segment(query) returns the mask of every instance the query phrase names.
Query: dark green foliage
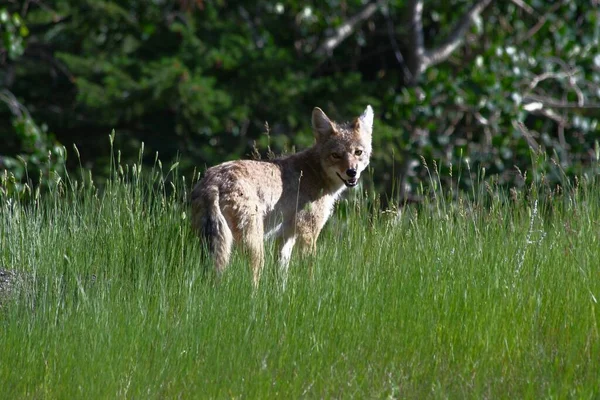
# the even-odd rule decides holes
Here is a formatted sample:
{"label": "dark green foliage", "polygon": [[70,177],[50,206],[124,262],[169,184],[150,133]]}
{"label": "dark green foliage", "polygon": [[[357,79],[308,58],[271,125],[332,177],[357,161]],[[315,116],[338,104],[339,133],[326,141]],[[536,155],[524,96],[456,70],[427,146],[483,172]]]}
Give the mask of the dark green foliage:
{"label": "dark green foliage", "polygon": [[23,183],[32,180],[49,184],[52,180],[51,173],[61,173],[64,163],[65,149],[54,141],[46,124],[38,124],[30,114],[28,110],[7,87],[16,85],[18,79],[13,62],[19,61],[25,50],[25,42],[30,32],[19,13],[9,11],[5,8],[0,8],[0,34],[2,41],[0,48],[0,66],[3,58],[7,68],[0,71],[0,104],[5,106],[0,115],[6,119],[0,121],[0,127],[8,132],[0,131],[0,170],[3,174],[0,178],[0,197],[17,193],[31,192],[32,187]]}
{"label": "dark green foliage", "polygon": [[[276,154],[312,144],[309,113],[318,105],[335,119],[354,117],[371,103],[377,116],[374,139],[373,178],[377,190],[410,199],[427,173],[420,159],[457,174],[469,167],[476,171],[482,168],[502,185],[519,186],[520,171],[536,168],[528,177],[543,176],[556,183],[576,174],[593,173],[598,126],[600,83],[600,9],[586,0],[555,2],[491,2],[464,32],[463,43],[443,62],[410,72],[415,45],[408,10],[415,1],[378,1],[379,9],[363,21],[329,54],[316,51],[329,36],[367,6],[358,0],[314,2],[226,1],[185,0],[161,2],[134,0],[61,0],[31,3],[27,9],[11,4],[1,12],[0,89],[23,106],[20,117],[5,98],[0,105],[0,168],[17,171],[15,156],[37,156],[28,160],[29,166],[45,164],[50,150],[54,160],[61,160],[45,125],[69,149],[74,142],[97,175],[108,174],[108,134],[113,128],[125,161],[135,159],[141,142],[145,143],[147,162],[153,162],[157,151],[163,161],[178,159],[184,173],[229,159],[250,156],[255,140],[261,150],[270,145]],[[422,40],[426,49],[435,50],[444,45],[473,2],[454,0],[443,2],[424,1]],[[471,177],[466,173],[458,181],[461,188],[471,190]],[[546,154],[538,162],[530,158],[530,149]]]}

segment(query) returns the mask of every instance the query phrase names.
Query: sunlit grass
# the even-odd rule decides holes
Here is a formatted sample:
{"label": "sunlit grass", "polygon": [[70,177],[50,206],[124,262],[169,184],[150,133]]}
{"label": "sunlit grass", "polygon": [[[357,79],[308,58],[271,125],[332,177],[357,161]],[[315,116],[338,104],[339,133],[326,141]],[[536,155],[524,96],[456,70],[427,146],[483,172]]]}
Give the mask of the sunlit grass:
{"label": "sunlit grass", "polygon": [[598,185],[591,181],[570,186],[554,198],[529,190],[511,199],[500,196],[493,187],[470,199],[446,200],[446,195],[428,196],[423,206],[382,213],[361,195],[344,200],[320,238],[315,261],[293,259],[285,291],[275,261],[273,244],[268,244],[268,261],[259,290],[253,292],[247,260],[239,253],[220,281],[203,264],[200,246],[190,229],[186,201],[189,186],[172,171],[139,171],[138,166],[120,167],[115,159],[114,178],[98,191],[87,172],[78,178],[65,178],[46,196],[20,201],[4,199],[0,207],[0,266],[22,272],[21,289],[0,310],[0,382],[5,398],[209,398],[238,397],[261,398],[349,398],[482,398],[597,397],[599,392],[600,342],[598,329],[600,286],[600,206]]}

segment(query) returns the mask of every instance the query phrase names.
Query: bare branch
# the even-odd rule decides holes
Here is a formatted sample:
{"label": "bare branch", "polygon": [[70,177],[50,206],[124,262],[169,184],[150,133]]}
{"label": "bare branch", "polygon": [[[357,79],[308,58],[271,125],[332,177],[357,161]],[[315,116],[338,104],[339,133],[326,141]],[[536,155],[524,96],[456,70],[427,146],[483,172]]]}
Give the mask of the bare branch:
{"label": "bare branch", "polygon": [[377,0],[376,2],[367,4],[364,8],[355,15],[350,18],[340,26],[336,30],[334,34],[324,40],[314,53],[318,56],[331,55],[334,49],[338,46],[348,37],[349,37],[362,22],[368,19],[376,12],[378,8],[385,0]]}
{"label": "bare branch", "polygon": [[438,48],[426,51],[424,57],[420,72],[424,72],[428,68],[445,60],[462,44],[465,35],[472,23],[493,0],[480,0],[472,6],[455,26],[444,43],[441,44]]}
{"label": "bare branch", "polygon": [[[523,98],[529,96],[539,83],[545,80],[552,79],[556,80],[562,84],[566,83],[575,93],[577,97],[577,104],[581,107],[585,105],[585,97],[582,90],[577,84],[577,76],[579,72],[577,69],[570,66],[563,60],[555,57],[548,57],[548,60],[556,63],[560,65],[564,71],[560,72],[545,72],[534,77],[524,93]],[[538,108],[542,108],[542,104],[538,102],[539,104]]]}
{"label": "bare branch", "polygon": [[[549,109],[566,110],[585,111],[589,111],[600,110],[600,103],[594,103],[580,104],[579,99],[577,103],[565,102],[549,97],[531,94],[524,97],[524,103],[533,104],[538,104],[538,107],[534,109]],[[535,107],[531,107],[532,109]]]}
{"label": "bare branch", "polygon": [[512,124],[514,128],[521,132],[521,133],[529,146],[534,152],[539,150],[540,148],[539,144],[537,142],[534,138],[533,135],[522,122],[519,122],[515,120],[512,120]]}
{"label": "bare branch", "polygon": [[546,23],[550,15],[554,14],[566,1],[562,0],[554,4],[538,21],[527,33],[524,38],[518,41],[519,44],[527,40],[536,34]]}
{"label": "bare branch", "polygon": [[423,61],[426,50],[425,49],[423,29],[422,19],[423,7],[423,0],[409,0],[407,4],[410,28],[408,32],[408,41],[411,45],[410,49],[411,53],[408,61],[410,70],[414,79],[423,71]]}
{"label": "bare branch", "polygon": [[550,79],[556,80],[560,82],[566,78],[571,78],[576,72],[545,72],[539,75],[538,75],[533,78],[528,86],[526,91],[524,93],[524,97],[528,96],[537,86],[541,82]]}
{"label": "bare branch", "polygon": [[525,1],[521,0],[511,0],[513,4],[514,4],[525,11],[527,13],[531,15],[534,15],[535,13],[534,9],[528,4]]}
{"label": "bare branch", "polygon": [[404,76],[407,81],[413,81],[413,76],[408,66],[396,39],[396,36],[393,23],[390,16],[389,9],[384,13],[384,15],[386,22],[388,36],[393,49],[396,60],[400,66],[402,70]]}

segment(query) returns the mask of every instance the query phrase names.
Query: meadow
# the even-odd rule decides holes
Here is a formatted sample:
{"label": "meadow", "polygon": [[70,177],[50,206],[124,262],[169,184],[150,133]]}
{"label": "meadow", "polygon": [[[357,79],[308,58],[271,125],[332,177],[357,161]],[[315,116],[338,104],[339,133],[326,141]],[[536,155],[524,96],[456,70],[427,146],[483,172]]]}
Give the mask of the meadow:
{"label": "meadow", "polygon": [[276,261],[275,243],[268,242],[268,260],[259,289],[254,292],[246,257],[236,252],[232,264],[220,279],[216,278],[201,255],[202,249],[190,228],[187,198],[192,182],[177,175],[177,166],[164,170],[158,161],[152,171],[113,160],[112,178],[99,188],[88,172],[54,178],[54,184],[44,196],[31,189],[27,198],[3,197],[0,206],[0,268],[19,271],[20,281],[14,294],[0,308],[0,393],[3,398],[596,398],[600,393],[600,339],[598,330],[600,287],[600,186],[593,176],[566,182],[560,189],[541,190],[544,184],[530,183],[511,195],[485,182],[470,194],[442,192],[433,173],[421,205],[380,211],[377,196],[358,189],[343,199],[319,240],[317,256],[314,260],[293,258],[285,289]]}

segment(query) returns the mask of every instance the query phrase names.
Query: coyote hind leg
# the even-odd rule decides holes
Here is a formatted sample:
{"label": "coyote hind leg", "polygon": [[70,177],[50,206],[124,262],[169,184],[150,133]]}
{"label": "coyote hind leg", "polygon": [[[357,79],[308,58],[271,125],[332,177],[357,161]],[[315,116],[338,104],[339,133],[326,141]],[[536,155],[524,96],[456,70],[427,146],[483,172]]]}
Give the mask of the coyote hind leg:
{"label": "coyote hind leg", "polygon": [[253,283],[255,288],[257,288],[259,284],[262,271],[264,264],[264,228],[262,219],[258,217],[253,217],[248,222],[242,234],[242,241],[250,256],[253,275]]}

